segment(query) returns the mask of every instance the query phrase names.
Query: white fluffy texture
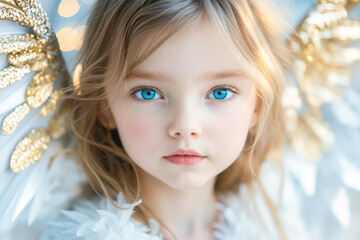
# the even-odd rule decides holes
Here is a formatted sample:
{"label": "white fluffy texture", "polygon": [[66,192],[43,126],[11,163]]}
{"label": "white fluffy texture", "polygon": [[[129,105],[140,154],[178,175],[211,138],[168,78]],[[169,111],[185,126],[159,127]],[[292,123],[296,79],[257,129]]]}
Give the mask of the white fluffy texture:
{"label": "white fluffy texture", "polygon": [[[238,194],[230,193],[220,196],[221,203],[218,203],[219,210],[223,213],[220,218],[220,222],[214,224],[218,230],[213,234],[220,240],[248,239],[255,240],[276,240],[280,239],[279,233],[267,204],[265,201],[258,184],[254,184],[252,193],[246,185],[240,185]],[[294,189],[294,184],[286,173],[283,178],[278,163],[270,159],[264,163],[260,174],[263,186],[270,199],[274,203],[278,210],[278,214],[286,237],[290,240],[302,240],[309,239],[306,232],[303,221],[300,215],[300,204],[299,197]]]}
{"label": "white fluffy texture", "polygon": [[47,230],[41,237],[42,240],[49,239],[59,240],[68,239],[76,239],[93,240],[97,239],[114,240],[160,240],[163,238],[159,234],[159,225],[155,220],[149,219],[150,228],[145,226],[131,218],[134,207],[140,204],[141,200],[133,204],[126,203],[121,192],[118,196],[116,203],[120,207],[125,209],[121,210],[112,205],[108,200],[81,201],[79,205],[75,206],[74,211],[63,211],[64,219],[52,224],[55,226]]}
{"label": "white fluffy texture", "polygon": [[[141,200],[133,204],[126,203],[122,194],[120,193],[117,199],[117,204],[123,208],[128,208],[121,210],[113,206],[109,201],[105,199],[93,201],[83,201],[76,206],[73,211],[63,211],[63,217],[56,222],[51,224],[54,226],[43,233],[41,240],[76,239],[94,240],[98,239],[115,240],[159,240],[163,238],[159,231],[159,224],[153,219],[149,219],[150,229],[131,218],[134,207],[140,204]],[[242,185],[237,193],[230,192],[220,195],[217,207],[221,214],[218,221],[213,224],[215,229],[214,234],[215,238],[219,240],[235,240],[239,239],[252,240],[266,240],[279,239],[278,231],[274,224],[269,210],[261,194],[257,185],[254,186],[255,196],[251,197],[248,186]],[[300,240],[307,239],[303,230],[301,220],[294,213],[291,208],[280,211],[286,233],[291,240]],[[278,185],[274,184],[271,191],[275,191],[269,195],[278,193]],[[264,170],[265,174],[269,170]]]}
{"label": "white fluffy texture", "polygon": [[220,196],[224,203],[218,203],[217,206],[222,214],[220,217],[219,222],[214,223],[215,230],[217,229],[214,233],[215,237],[220,240],[247,239],[276,239],[276,237],[272,237],[269,233],[269,229],[265,226],[263,217],[268,217],[268,210],[262,214],[265,216],[260,216],[257,212],[255,205],[257,203],[257,199],[253,199],[251,205],[248,201],[249,192],[245,185],[239,188],[239,192],[237,195],[231,194]]}

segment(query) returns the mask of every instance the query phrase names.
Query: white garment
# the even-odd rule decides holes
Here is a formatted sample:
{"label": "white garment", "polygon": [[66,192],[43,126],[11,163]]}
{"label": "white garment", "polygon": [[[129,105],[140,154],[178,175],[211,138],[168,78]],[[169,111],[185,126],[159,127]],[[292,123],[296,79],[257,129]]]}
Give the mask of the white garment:
{"label": "white garment", "polygon": [[[123,208],[127,208],[127,210],[121,210],[113,206],[106,198],[89,200],[83,200],[76,205],[72,211],[63,211],[62,217],[55,222],[51,223],[51,227],[46,230],[41,236],[40,240],[53,240],[76,239],[93,240],[97,239],[116,240],[159,240],[164,239],[159,231],[159,224],[153,219],[149,219],[149,228],[143,225],[132,218],[134,207],[141,204],[141,200],[133,204],[127,204],[121,192],[117,198],[116,204]],[[213,224],[215,230],[214,237],[219,240],[273,240],[280,239],[270,212],[257,186],[254,186],[255,194],[251,199],[249,189],[246,185],[241,185],[237,193],[230,192],[219,196],[220,201],[216,204],[221,213],[218,221]],[[279,212],[282,223],[288,239],[307,239],[303,228],[303,224],[298,216],[294,213],[293,209],[286,209],[286,203]]]}

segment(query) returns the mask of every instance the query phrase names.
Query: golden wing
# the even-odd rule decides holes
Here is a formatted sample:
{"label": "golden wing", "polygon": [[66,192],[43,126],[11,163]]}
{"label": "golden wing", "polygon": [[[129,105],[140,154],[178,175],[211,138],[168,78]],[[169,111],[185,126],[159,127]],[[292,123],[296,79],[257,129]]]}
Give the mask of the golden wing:
{"label": "golden wing", "polygon": [[[12,21],[31,29],[32,33],[22,35],[0,36],[0,53],[4,53],[8,54],[8,58],[9,66],[0,72],[0,89],[4,89],[21,80],[28,74],[33,71],[37,72],[25,92],[25,101],[16,107],[2,120],[1,129],[3,135],[8,135],[13,133],[33,108],[34,109],[41,107],[40,115],[44,118],[55,111],[59,97],[59,91],[54,91],[56,80],[69,77],[64,64],[56,37],[52,29],[46,14],[37,0],[0,0],[0,19]],[[57,138],[64,134],[66,130],[66,124],[64,124],[66,110],[60,110],[58,115],[53,119],[49,129],[41,128],[31,130],[16,146],[11,156],[10,162],[10,166],[13,172],[17,173],[23,170],[40,159],[43,152],[46,150],[51,138]],[[2,154],[3,157],[8,155]]]}
{"label": "golden wing", "polygon": [[287,130],[291,145],[295,151],[306,159],[315,160],[319,159],[322,153],[334,140],[334,136],[327,123],[323,121],[321,109],[324,104],[333,102],[342,97],[342,92],[341,87],[349,85],[352,77],[351,65],[356,62],[360,62],[360,48],[356,47],[350,47],[348,43],[360,39],[360,21],[352,21],[348,19],[348,12],[360,1],[356,0],[321,0],[308,14],[298,26],[289,43],[291,49],[298,53],[298,57],[295,62],[295,71],[294,71],[296,82],[289,83],[285,91],[283,101],[287,123]]}

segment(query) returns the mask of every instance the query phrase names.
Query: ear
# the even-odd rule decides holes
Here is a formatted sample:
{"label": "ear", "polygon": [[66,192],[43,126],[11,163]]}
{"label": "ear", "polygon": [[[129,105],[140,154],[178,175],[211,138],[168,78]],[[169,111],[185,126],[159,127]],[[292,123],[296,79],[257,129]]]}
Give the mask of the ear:
{"label": "ear", "polygon": [[111,130],[116,129],[116,123],[110,108],[108,106],[107,101],[104,100],[100,102],[98,106],[98,111],[97,118],[98,120],[101,124],[104,127]]}

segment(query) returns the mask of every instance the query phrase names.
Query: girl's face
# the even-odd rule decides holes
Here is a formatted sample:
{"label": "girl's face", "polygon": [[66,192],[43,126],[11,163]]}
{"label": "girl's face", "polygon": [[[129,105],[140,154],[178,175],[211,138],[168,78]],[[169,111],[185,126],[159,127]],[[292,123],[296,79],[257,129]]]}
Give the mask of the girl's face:
{"label": "girl's face", "polygon": [[[149,57],[131,72],[124,84],[124,90],[120,92],[110,91],[108,98],[112,115],[108,121],[116,126],[125,149],[128,154],[141,170],[141,176],[146,177],[147,181],[152,180],[163,183],[175,189],[188,189],[200,187],[212,180],[236,160],[243,148],[249,130],[256,122],[256,93],[253,80],[245,76],[246,69],[242,68],[214,26],[206,21],[202,21],[198,24],[182,30],[168,40]],[[178,149],[193,150],[203,156],[196,158],[189,156],[166,158]]]}

